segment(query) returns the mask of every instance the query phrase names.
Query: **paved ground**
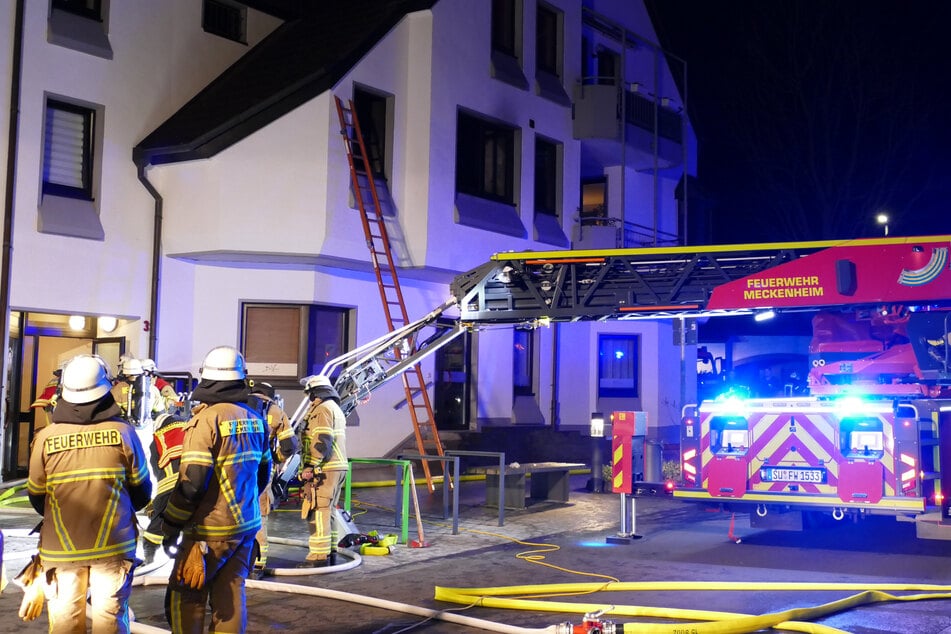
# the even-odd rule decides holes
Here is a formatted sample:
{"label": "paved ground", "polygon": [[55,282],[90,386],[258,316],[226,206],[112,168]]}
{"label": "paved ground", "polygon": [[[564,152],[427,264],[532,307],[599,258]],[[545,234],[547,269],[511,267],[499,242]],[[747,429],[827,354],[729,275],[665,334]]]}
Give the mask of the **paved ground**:
{"label": "paved ground", "polygon": [[[642,538],[625,545],[608,544],[605,539],[616,535],[620,527],[620,496],[613,494],[591,494],[584,489],[587,476],[574,476],[569,504],[539,502],[521,511],[507,510],[504,526],[498,526],[497,509],[485,507],[485,485],[478,481],[461,483],[460,534],[451,535],[451,521],[442,519],[442,496],[421,495],[426,547],[395,546],[387,556],[368,556],[344,570],[301,576],[294,565],[306,552],[296,544],[307,537],[296,508],[281,509],[271,518],[271,534],[283,543],[272,545],[271,561],[278,575],[248,585],[249,632],[350,632],[354,633],[526,631],[568,621],[578,625],[586,606],[567,614],[465,606],[434,600],[434,587],[469,587],[601,582],[604,574],[623,581],[829,581],[867,584],[888,581],[944,583],[951,580],[951,545],[934,550],[923,548],[886,558],[875,544],[841,550],[841,533],[830,533],[816,549],[747,528],[746,520],[737,519],[734,532],[745,537],[741,546],[729,541],[730,515],[709,513],[666,497],[636,497],[634,533]],[[656,606],[660,609],[710,609],[757,614],[822,603],[854,592],[775,593],[766,591],[686,593],[655,588],[645,593],[626,592],[552,599],[596,606]],[[918,602],[861,608],[819,620],[847,632],[937,634],[951,632],[951,601]],[[394,532],[394,488],[355,489],[355,522],[361,532]],[[7,537],[5,556],[9,572],[18,570],[34,546],[29,537],[19,536],[38,519],[32,511],[0,510],[0,525]],[[136,587],[131,603],[138,623],[166,631],[162,607],[164,589],[161,585]],[[22,594],[12,585],[0,597],[0,632],[46,632],[45,617],[25,625],[14,617]],[[477,625],[449,623],[405,610],[444,610],[483,621]],[[348,593],[339,600],[299,594],[312,591]],[[661,621],[650,617],[612,616],[617,623]],[[902,556],[915,564],[914,572],[893,568]],[[399,602],[401,611],[376,607],[377,600]],[[167,569],[146,572],[149,580],[163,581]],[[906,540],[907,527],[897,526],[896,539]],[[663,631],[694,631],[674,624]],[[411,522],[410,539],[418,539],[415,522]]]}

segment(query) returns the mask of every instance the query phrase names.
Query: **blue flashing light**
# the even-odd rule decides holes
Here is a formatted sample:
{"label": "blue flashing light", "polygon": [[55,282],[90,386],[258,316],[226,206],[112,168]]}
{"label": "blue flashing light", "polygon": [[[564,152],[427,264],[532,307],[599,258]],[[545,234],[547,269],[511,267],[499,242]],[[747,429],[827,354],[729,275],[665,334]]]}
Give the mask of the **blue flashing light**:
{"label": "blue flashing light", "polygon": [[614,355],[617,360],[621,360],[624,356],[624,352],[620,350],[616,350],[618,351],[615,351]]}

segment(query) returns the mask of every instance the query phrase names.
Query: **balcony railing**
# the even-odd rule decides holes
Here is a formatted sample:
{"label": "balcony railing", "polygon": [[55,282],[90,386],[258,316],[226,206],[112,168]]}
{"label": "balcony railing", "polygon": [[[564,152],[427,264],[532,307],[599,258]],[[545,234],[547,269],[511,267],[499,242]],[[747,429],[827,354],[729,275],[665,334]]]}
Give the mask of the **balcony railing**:
{"label": "balcony railing", "polygon": [[[626,123],[653,133],[655,126],[655,111],[658,136],[680,144],[683,138],[683,118],[681,114],[663,105],[661,99],[628,89],[623,93],[613,77],[604,77],[592,76],[581,78],[581,90],[577,93],[576,116],[596,118],[604,122],[613,114],[616,123],[622,110],[622,96]],[[606,111],[608,107],[614,109],[613,113]],[[617,133],[612,130],[608,137]]]}
{"label": "balcony railing", "polygon": [[650,132],[654,131],[654,114],[656,109],[657,123],[657,131],[659,136],[678,143],[682,143],[682,118],[680,114],[665,107],[655,99],[651,99],[632,91],[627,91],[625,100],[626,108],[626,122]]}
{"label": "balcony railing", "polygon": [[[655,229],[645,225],[624,221],[618,218],[608,217],[584,217],[579,219],[581,227],[581,240],[586,243],[586,249],[591,247],[585,239],[586,229],[607,228],[613,229],[614,239],[614,245],[598,245],[602,248],[631,248],[671,246],[678,246],[682,244],[680,235],[669,232]],[[606,230],[600,229],[602,233]]]}

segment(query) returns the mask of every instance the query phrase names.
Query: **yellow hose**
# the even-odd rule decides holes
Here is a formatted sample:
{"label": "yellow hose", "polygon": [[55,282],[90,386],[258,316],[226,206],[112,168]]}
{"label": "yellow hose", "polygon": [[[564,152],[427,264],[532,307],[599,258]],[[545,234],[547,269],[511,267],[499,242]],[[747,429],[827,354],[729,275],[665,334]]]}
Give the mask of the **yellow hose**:
{"label": "yellow hose", "polygon": [[[532,610],[580,614],[602,612],[606,615],[674,619],[679,619],[678,623],[624,623],[623,633],[673,634],[687,632],[694,634],[742,634],[772,628],[815,634],[842,634],[840,629],[804,621],[818,618],[858,606],[882,602],[951,598],[951,586],[932,584],[799,583],[762,582],[619,582],[524,585],[520,586],[472,588],[435,587],[435,600],[492,608]],[[760,615],[701,610],[636,606],[617,606],[606,603],[577,603],[544,601],[525,597],[583,594],[602,591],[667,591],[671,590],[733,591],[861,591],[854,595],[817,606]],[[927,594],[906,595],[900,596],[890,594],[884,591],[927,591]],[[522,598],[498,598],[515,595]]]}

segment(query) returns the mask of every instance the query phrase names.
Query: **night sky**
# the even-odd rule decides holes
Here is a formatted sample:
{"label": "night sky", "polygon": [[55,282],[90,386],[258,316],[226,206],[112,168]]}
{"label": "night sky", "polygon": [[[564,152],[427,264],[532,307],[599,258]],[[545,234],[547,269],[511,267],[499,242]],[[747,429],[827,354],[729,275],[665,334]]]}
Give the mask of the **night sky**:
{"label": "night sky", "polygon": [[698,138],[699,154],[698,184],[693,190],[702,194],[704,201],[690,203],[697,219],[708,209],[710,221],[704,230],[695,231],[688,241],[721,243],[852,238],[884,235],[884,227],[875,223],[877,211],[889,214],[889,236],[951,234],[951,54],[951,1],[822,0],[646,0],[662,48],[685,60],[688,68],[688,109]]}

